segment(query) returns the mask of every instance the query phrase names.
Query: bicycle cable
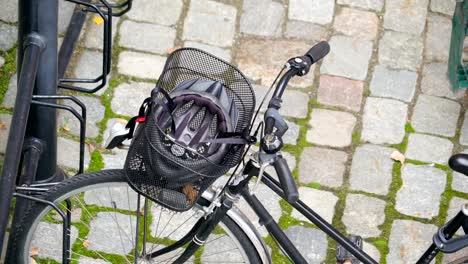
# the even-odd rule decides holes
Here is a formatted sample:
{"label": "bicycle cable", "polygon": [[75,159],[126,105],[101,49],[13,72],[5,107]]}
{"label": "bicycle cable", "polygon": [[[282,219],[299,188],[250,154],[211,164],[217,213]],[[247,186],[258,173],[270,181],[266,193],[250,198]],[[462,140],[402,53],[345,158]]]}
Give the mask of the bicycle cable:
{"label": "bicycle cable", "polygon": [[[284,65],[270,86],[263,98],[255,113],[253,118],[252,119],[252,123],[250,127],[249,131],[251,131],[255,123],[255,121],[266,99],[282,74],[287,67],[287,65]],[[245,165],[244,161],[247,154],[250,149],[251,145],[249,144],[243,154],[241,160],[237,165],[229,178],[224,185],[219,195],[224,194],[224,193],[227,187],[233,178],[236,174],[241,164]],[[264,126],[264,122],[260,122],[257,127],[257,128],[253,134],[254,137],[256,137],[261,126],[261,137],[263,134]]]}

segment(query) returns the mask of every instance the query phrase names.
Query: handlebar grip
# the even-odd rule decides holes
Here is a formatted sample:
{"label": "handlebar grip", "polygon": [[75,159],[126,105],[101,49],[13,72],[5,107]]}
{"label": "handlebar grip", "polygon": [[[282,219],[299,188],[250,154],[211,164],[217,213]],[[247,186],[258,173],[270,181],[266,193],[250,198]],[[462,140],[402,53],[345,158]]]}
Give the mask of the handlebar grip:
{"label": "handlebar grip", "polygon": [[283,157],[279,156],[278,156],[275,161],[274,163],[274,167],[278,176],[281,186],[285,194],[286,200],[290,203],[296,203],[299,197],[298,190],[291,172],[288,166],[286,161]]}
{"label": "handlebar grip", "polygon": [[312,48],[304,55],[307,56],[312,60],[312,63],[316,63],[328,54],[330,50],[330,46],[327,41],[322,41],[312,47]]}

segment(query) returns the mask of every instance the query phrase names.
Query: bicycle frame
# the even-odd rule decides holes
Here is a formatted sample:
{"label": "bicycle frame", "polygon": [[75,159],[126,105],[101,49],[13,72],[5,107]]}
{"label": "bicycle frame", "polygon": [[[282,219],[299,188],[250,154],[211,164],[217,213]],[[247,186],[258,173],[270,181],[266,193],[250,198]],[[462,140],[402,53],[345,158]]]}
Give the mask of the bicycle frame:
{"label": "bicycle frame", "polygon": [[[233,185],[229,185],[225,197],[229,200],[233,200],[240,195],[244,198],[259,218],[259,222],[263,223],[269,233],[278,243],[294,263],[307,263],[303,257],[282,230],[255,195],[249,190],[248,185],[252,177],[259,175],[261,170],[254,160],[249,160],[243,170],[242,174],[244,178],[238,183]],[[297,210],[311,222],[342,246],[357,258],[364,264],[375,264],[379,262],[374,260],[366,253],[336,229],[302,201],[299,200],[295,203],[287,203]],[[449,240],[468,218],[468,205],[455,217],[451,220],[435,234],[434,241],[440,241],[437,246],[433,243],[418,260],[417,264],[427,264],[431,262],[442,248],[444,247]],[[279,182],[270,175],[264,172],[261,181],[271,190],[287,202],[285,195]]]}

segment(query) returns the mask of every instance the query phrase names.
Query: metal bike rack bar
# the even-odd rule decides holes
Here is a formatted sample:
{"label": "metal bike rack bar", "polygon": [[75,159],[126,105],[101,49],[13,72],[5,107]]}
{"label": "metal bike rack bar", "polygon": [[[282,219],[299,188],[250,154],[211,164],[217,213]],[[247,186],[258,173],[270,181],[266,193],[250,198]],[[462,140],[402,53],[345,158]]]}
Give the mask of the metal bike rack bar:
{"label": "metal bike rack bar", "polygon": [[84,156],[85,146],[86,124],[86,108],[84,104],[76,98],[72,96],[34,96],[33,99],[68,99],[74,102],[79,105],[82,110],[82,115],[79,114],[74,108],[70,106],[57,104],[53,103],[48,103],[34,100],[30,102],[35,105],[38,105],[57,109],[66,110],[73,114],[77,118],[80,123],[80,152],[79,165],[79,169],[77,174],[82,174],[84,171]]}
{"label": "metal bike rack bar", "polygon": [[18,80],[19,80],[17,96],[10,129],[2,173],[0,180],[0,248],[3,248],[5,233],[8,221],[11,202],[19,170],[19,163],[21,156],[23,143],[27,128],[27,121],[30,114],[30,104],[25,102],[29,102],[32,98],[36,80],[36,76],[39,72],[38,69],[41,59],[41,55],[44,50],[46,45],[44,39],[36,33],[33,33],[24,38],[24,44],[22,48],[23,52],[21,60],[22,65]]}
{"label": "metal bike rack bar", "polygon": [[[81,11],[88,12],[93,12],[98,14],[104,21],[103,40],[103,47],[102,70],[101,74],[95,78],[60,78],[59,80],[58,87],[65,89],[89,93],[95,93],[104,87],[107,83],[107,77],[110,72],[111,68],[112,39],[112,16],[107,15],[112,13],[112,7],[106,0],[100,0],[99,6],[96,4],[81,0],[65,0],[65,1],[84,6]],[[76,83],[80,83],[97,84],[97,86],[90,89],[77,86]],[[67,42],[66,46],[71,46]]]}

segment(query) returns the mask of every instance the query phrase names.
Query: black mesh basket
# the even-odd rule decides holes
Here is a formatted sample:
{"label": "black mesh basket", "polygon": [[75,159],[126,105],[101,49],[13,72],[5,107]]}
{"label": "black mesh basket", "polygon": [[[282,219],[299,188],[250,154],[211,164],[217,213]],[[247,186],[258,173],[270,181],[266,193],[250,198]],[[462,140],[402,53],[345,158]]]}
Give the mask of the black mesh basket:
{"label": "black mesh basket", "polygon": [[[203,157],[196,152],[178,144],[170,139],[156,124],[154,109],[149,108],[146,113],[146,122],[140,124],[135,133],[124,167],[128,182],[136,191],[167,208],[177,211],[184,211],[190,209],[201,195],[214,181],[240,162],[246,145],[229,145],[225,155],[220,162],[214,162],[208,157]],[[159,89],[163,89],[169,93],[179,84],[187,80],[201,79],[221,82],[226,88],[227,95],[234,100],[239,113],[238,121],[234,132],[243,133],[248,132],[255,106],[255,97],[250,83],[246,78],[237,68],[222,60],[201,50],[190,48],[175,50],[168,58],[157,85]],[[183,158],[174,154],[178,149],[187,152],[191,152],[192,159]]]}

